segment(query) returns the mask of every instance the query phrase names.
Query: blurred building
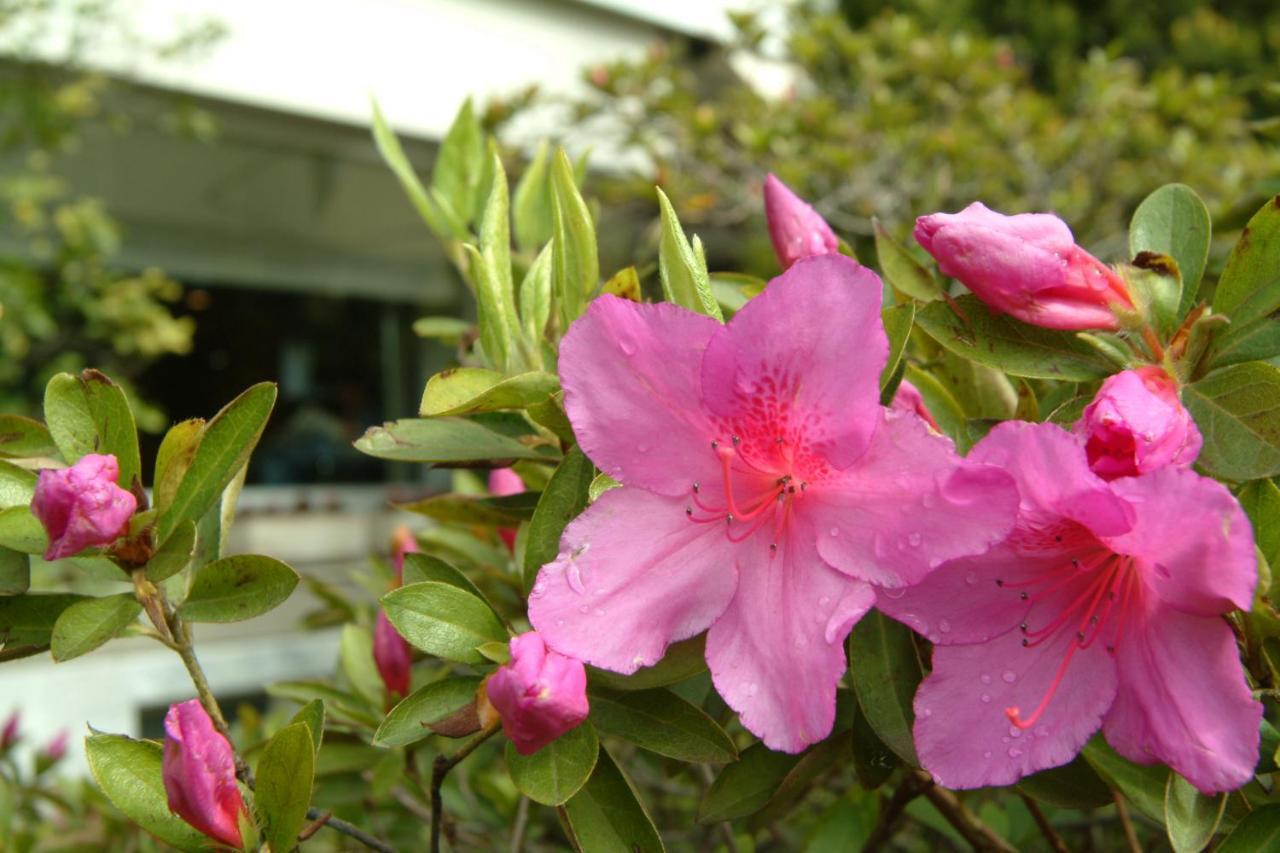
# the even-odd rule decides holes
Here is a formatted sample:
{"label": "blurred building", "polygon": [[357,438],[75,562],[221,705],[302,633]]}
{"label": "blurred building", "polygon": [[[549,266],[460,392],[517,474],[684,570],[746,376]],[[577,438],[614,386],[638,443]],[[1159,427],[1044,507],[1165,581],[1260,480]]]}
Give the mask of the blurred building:
{"label": "blurred building", "polygon": [[[63,171],[79,192],[99,196],[125,228],[124,265],[162,268],[187,285],[185,308],[198,319],[194,354],[160,363],[143,378],[144,390],[176,419],[208,415],[253,381],[279,381],[281,400],[251,468],[232,547],[277,555],[307,575],[345,586],[370,553],[385,550],[394,519],[388,500],[424,489],[417,469],[396,471],[355,453],[349,444],[370,424],[413,414],[426,377],[443,356],[411,335],[411,321],[422,314],[469,311],[461,286],[372,145],[367,123],[373,95],[404,140],[409,156],[426,172],[442,135],[464,97],[511,94],[535,82],[545,91],[573,91],[585,66],[643,50],[660,36],[724,39],[730,2],[658,0],[135,0],[121,4],[139,31],[171,32],[181,21],[212,17],[224,25],[228,34],[206,57],[181,65],[139,60],[124,48],[92,55],[93,64],[130,82],[121,95],[140,116],[179,93],[216,120],[216,141],[206,142],[139,125],[126,136],[101,127]],[[0,667],[0,718],[13,706],[24,707],[28,733],[38,742],[63,727],[137,733],[156,710],[191,693],[177,657],[146,640],[118,640],[101,652],[55,667],[45,656]],[[292,629],[311,601],[301,586],[285,608],[253,623],[201,627],[199,650],[215,690],[229,697],[254,695],[269,681],[327,674],[336,660],[336,635]]]}

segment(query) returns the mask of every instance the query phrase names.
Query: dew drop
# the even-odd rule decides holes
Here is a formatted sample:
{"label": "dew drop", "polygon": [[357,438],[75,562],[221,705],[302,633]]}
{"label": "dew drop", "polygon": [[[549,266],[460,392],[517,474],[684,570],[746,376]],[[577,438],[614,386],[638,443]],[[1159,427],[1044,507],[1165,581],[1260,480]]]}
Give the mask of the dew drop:
{"label": "dew drop", "polygon": [[911,532],[908,537],[908,541],[911,546],[916,547],[920,545],[922,541],[922,535],[918,532]]}
{"label": "dew drop", "polygon": [[1011,747],[1008,751],[1009,757],[1014,759],[1019,758],[1023,754],[1021,749],[1015,747]]}
{"label": "dew drop", "polygon": [[920,717],[928,719],[932,714],[932,710],[929,708],[925,708],[921,710]]}
{"label": "dew drop", "polygon": [[601,608],[597,608],[595,611],[595,615],[601,617],[605,616],[606,614],[605,610]]}
{"label": "dew drop", "polygon": [[941,633],[949,633],[951,630],[951,625],[948,620],[944,619],[939,620],[938,629]]}
{"label": "dew drop", "polygon": [[585,588],[581,576],[581,571],[575,562],[571,562],[566,570],[566,578],[568,585],[573,592],[580,595],[585,593]]}
{"label": "dew drop", "polygon": [[1016,673],[1010,670],[1006,670],[1002,675],[1002,680],[1006,683],[1012,684],[1016,681],[1017,677]]}
{"label": "dew drop", "polygon": [[745,689],[747,697],[753,697],[757,694],[758,690],[758,685],[753,682],[747,685]]}
{"label": "dew drop", "polygon": [[965,576],[965,581],[967,585],[972,586],[976,585],[978,581],[978,577],[976,572],[970,572]]}
{"label": "dew drop", "polygon": [[619,339],[619,346],[626,355],[630,356],[635,354],[636,350],[636,345],[634,341],[626,336]]}
{"label": "dew drop", "polygon": [[557,627],[563,627],[565,623],[566,622],[562,619],[557,619],[556,622]]}
{"label": "dew drop", "polygon": [[580,613],[584,614],[588,613],[590,609],[588,605],[584,604],[578,608]]}
{"label": "dew drop", "polygon": [[820,606],[824,606],[828,604],[831,600],[829,596],[823,596],[819,599],[818,604]]}
{"label": "dew drop", "polygon": [[980,697],[981,701],[985,704],[990,703],[992,697],[987,693],[983,693]]}
{"label": "dew drop", "polygon": [[990,759],[992,755],[991,751],[984,751],[983,756],[984,759]]}
{"label": "dew drop", "polygon": [[1015,726],[1011,726],[1009,733],[1010,737],[1016,739],[1021,737],[1023,733],[1022,730]]}
{"label": "dew drop", "polygon": [[891,599],[900,599],[904,596],[906,591],[905,588],[884,588],[879,591]]}
{"label": "dew drop", "polygon": [[642,443],[637,446],[637,451],[641,453],[647,453],[650,449],[649,445]]}
{"label": "dew drop", "polygon": [[838,527],[832,527],[829,532],[832,537],[837,537],[840,531]]}
{"label": "dew drop", "polygon": [[541,581],[536,582],[530,592],[530,597],[540,597],[545,594],[546,588],[545,583]]}
{"label": "dew drop", "polygon": [[889,552],[889,548],[883,536],[878,531],[873,538],[873,547],[876,558],[883,558],[887,556]]}
{"label": "dew drop", "polygon": [[931,492],[926,492],[921,499],[922,505],[927,509],[932,508],[936,505],[937,499]]}
{"label": "dew drop", "polygon": [[988,686],[992,681],[992,677],[988,674],[985,673],[980,676],[981,683]]}

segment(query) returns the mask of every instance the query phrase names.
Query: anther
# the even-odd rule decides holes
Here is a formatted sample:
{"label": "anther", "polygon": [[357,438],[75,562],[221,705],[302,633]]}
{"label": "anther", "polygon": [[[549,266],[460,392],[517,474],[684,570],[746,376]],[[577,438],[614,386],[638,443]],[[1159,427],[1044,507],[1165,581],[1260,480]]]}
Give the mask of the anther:
{"label": "anther", "polygon": [[1060,543],[1063,541],[1063,537],[1060,535],[1055,535],[1054,538],[1056,542]]}
{"label": "anther", "polygon": [[1086,636],[1084,632],[1080,630],[1076,635],[1078,641],[1083,642]]}
{"label": "anther", "polygon": [[998,578],[994,580],[997,587],[1003,587],[1004,583],[1003,579]]}
{"label": "anther", "polygon": [[1030,643],[1029,639],[1024,637],[1021,641],[1021,645],[1024,647],[1029,647]]}
{"label": "anther", "polygon": [[695,481],[692,485],[692,489],[695,493],[699,492],[700,488],[700,487],[699,483]]}
{"label": "anther", "polygon": [[779,546],[775,543],[771,543],[769,547],[772,552],[776,552]]}
{"label": "anther", "polygon": [[717,440],[712,440],[711,443],[711,448],[714,450],[718,449],[719,445],[719,441]]}
{"label": "anther", "polygon": [[802,481],[800,484],[800,490],[803,492],[807,487],[807,482]]}
{"label": "anther", "polygon": [[693,510],[692,507],[686,507],[685,512],[687,516],[691,516],[693,514]]}
{"label": "anther", "polygon": [[741,438],[736,435],[732,435],[731,438],[733,445],[738,446],[741,442]]}
{"label": "anther", "polygon": [[785,444],[785,439],[780,436],[776,438],[776,443],[777,445],[781,445]]}
{"label": "anther", "polygon": [[728,524],[732,524],[734,520],[734,516],[731,514],[727,514],[726,517],[726,523]]}
{"label": "anther", "polygon": [[1022,622],[1019,626],[1021,631],[1025,633],[1028,631],[1028,622]]}
{"label": "anther", "polygon": [[1029,596],[1028,592],[1024,591],[1023,590],[1020,594],[1020,599],[1024,601],[1028,600]]}

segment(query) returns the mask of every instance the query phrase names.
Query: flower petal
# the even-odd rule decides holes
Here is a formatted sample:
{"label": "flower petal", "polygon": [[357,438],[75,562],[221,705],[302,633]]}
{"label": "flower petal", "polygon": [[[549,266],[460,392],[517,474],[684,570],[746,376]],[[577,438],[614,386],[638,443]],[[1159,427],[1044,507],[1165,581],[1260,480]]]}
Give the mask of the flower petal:
{"label": "flower petal", "polygon": [[1021,633],[1013,630],[988,643],[934,648],[933,669],[916,694],[914,736],[922,763],[938,783],[954,789],[1006,785],[1034,772],[1068,763],[1098,728],[1116,693],[1116,675],[1113,660],[1099,644],[1076,652],[1048,706],[1036,724],[1026,731],[1012,725],[1004,709],[1016,706],[1029,715],[1047,693],[1075,636],[1066,630],[1039,646],[1023,647]]}
{"label": "flower petal", "polygon": [[605,295],[593,301],[586,314],[574,323],[561,343],[559,366],[566,410],[581,448],[602,471],[623,483],[668,495],[687,494],[693,481],[719,478],[719,463],[709,444],[717,433],[704,412],[700,396],[700,366],[707,343],[722,326],[710,318],[667,304],[647,305]]}
{"label": "flower petal", "polygon": [[[1104,729],[1108,742],[1121,754],[1137,763],[1165,762],[1203,792],[1212,793],[1236,789],[1252,777],[1258,754],[1262,705],[1254,699],[1247,684],[1232,630],[1222,618],[1191,615],[1162,605],[1150,595],[1142,625],[1133,625],[1115,652],[1121,685]],[[1192,513],[1182,512],[1177,518],[1187,520]]]}
{"label": "flower petal", "polygon": [[1167,604],[1189,613],[1212,617],[1236,608],[1250,609],[1257,580],[1257,563],[1251,525],[1238,503],[1223,485],[1185,469],[1168,467],[1137,477],[1114,480],[1113,490],[1132,505],[1137,519],[1129,533],[1106,540],[1110,548],[1137,558],[1148,587]]}
{"label": "flower petal", "polygon": [[876,274],[843,255],[824,255],[801,259],[752,300],[709,342],[702,364],[703,400],[712,413],[731,420],[773,417],[774,409],[802,432],[808,442],[838,469],[849,466],[865,449],[878,420],[879,375],[887,360],[888,344],[880,317],[882,283]]}
{"label": "flower petal", "polygon": [[684,501],[625,486],[608,491],[566,528],[558,558],[542,568],[529,597],[529,619],[552,649],[594,665],[626,674],[659,661],[669,643],[690,637],[706,630],[728,605],[735,590],[734,545],[728,541],[723,524],[696,524],[686,518]]}
{"label": "flower petal", "polygon": [[815,549],[812,528],[796,518],[776,553],[769,549],[770,536],[761,533],[741,543],[738,558],[738,591],[729,607],[707,634],[706,654],[715,687],[727,704],[739,713],[741,722],[771,749],[794,753],[827,736],[834,722],[836,686],[845,668],[844,640],[853,625],[875,602],[870,586],[845,576],[822,563]]}
{"label": "flower petal", "polygon": [[810,488],[800,509],[818,530],[818,550],[825,561],[846,574],[881,586],[896,587],[918,582],[946,560],[982,553],[1008,534],[1013,525],[1019,496],[1011,476],[992,466],[967,464],[956,455],[949,439],[932,433],[919,418],[899,411],[880,409],[881,418],[866,453],[851,467]]}

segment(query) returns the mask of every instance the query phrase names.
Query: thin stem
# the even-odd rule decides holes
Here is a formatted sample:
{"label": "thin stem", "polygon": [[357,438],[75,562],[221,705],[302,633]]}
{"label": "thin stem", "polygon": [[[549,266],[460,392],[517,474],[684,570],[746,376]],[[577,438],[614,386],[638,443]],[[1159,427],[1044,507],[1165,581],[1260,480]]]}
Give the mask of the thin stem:
{"label": "thin stem", "polygon": [[[893,836],[897,822],[908,804],[922,793],[925,783],[916,774],[908,774],[899,785],[880,814],[880,819],[863,847],[863,853],[872,853],[882,848]],[[931,778],[927,784],[932,785]]]}
{"label": "thin stem", "polygon": [[1120,820],[1129,850],[1133,853],[1141,853],[1142,849],[1136,834],[1124,796],[1119,791],[1113,792],[1117,814]]}
{"label": "thin stem", "polygon": [[914,771],[927,784],[922,793],[943,816],[976,850],[1003,853],[1017,853],[1016,849],[987,826],[967,809],[955,794],[933,784],[931,779],[922,771]]}
{"label": "thin stem", "polygon": [[1052,850],[1056,853],[1070,853],[1069,849],[1061,837],[1055,830],[1048,819],[1034,799],[1024,794],[1020,794],[1020,796]]}
{"label": "thin stem", "polygon": [[347,822],[332,816],[330,812],[323,812],[315,808],[310,808],[307,813],[307,818],[318,822],[324,815],[329,815],[323,824],[340,833],[356,840],[368,847],[381,853],[396,853],[396,848],[363,831],[359,828]]}
{"label": "thin stem", "polygon": [[529,808],[529,798],[521,797],[518,804],[509,847],[509,853],[519,853],[523,846],[523,838],[527,824]]}
{"label": "thin stem", "polygon": [[446,776],[453,768],[467,757],[480,745],[499,730],[495,724],[469,741],[451,756],[440,755],[436,757],[433,766],[431,789],[431,853],[439,853],[441,829],[443,821],[442,788]]}
{"label": "thin stem", "polygon": [[[732,826],[728,821],[721,821],[718,825],[723,836],[724,836],[727,848],[730,853],[738,853],[738,848]],[[715,776],[711,768],[705,764],[699,765],[704,780],[709,786],[714,782]]]}

